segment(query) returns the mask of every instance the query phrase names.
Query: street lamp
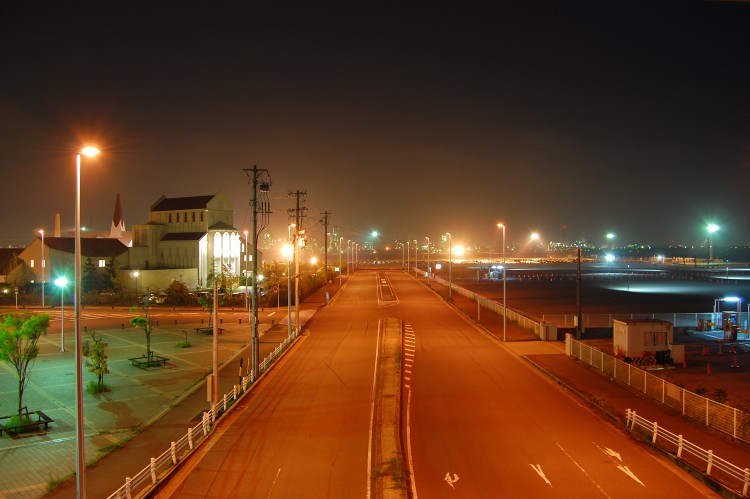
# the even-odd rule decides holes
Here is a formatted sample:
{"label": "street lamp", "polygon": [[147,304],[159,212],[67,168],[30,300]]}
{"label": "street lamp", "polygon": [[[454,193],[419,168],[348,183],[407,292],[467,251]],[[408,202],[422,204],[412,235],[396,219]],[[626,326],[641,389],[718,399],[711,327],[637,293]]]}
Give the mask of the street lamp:
{"label": "street lamp", "polygon": [[406,250],[407,258],[406,267],[407,273],[409,272],[410,268],[410,241],[406,241],[407,247],[407,252]]}
{"label": "street lamp", "polygon": [[708,245],[709,253],[707,265],[710,267],[713,258],[712,247],[712,234],[718,231],[721,227],[717,225],[712,223],[707,226],[708,238]]}
{"label": "street lamp", "polygon": [[449,252],[449,287],[448,300],[452,302],[452,236],[450,232],[447,233],[448,238]]}
{"label": "street lamp", "polygon": [[507,310],[506,287],[506,226],[502,223],[498,223],[496,227],[502,228],[502,238],[503,271],[502,278],[503,284],[503,341],[507,341]]}
{"label": "street lamp", "polygon": [[342,265],[342,249],[343,237],[342,235],[339,239],[339,285],[341,288],[342,284],[342,270],[343,272]]}
{"label": "street lamp", "polygon": [[134,279],[135,283],[135,301],[137,307],[138,301],[138,280],[139,272],[134,270],[131,274]]}
{"label": "street lamp", "polygon": [[44,251],[44,231],[42,228],[38,231],[41,236],[41,252],[42,256],[41,261],[41,270],[42,292],[42,308],[46,307],[45,306],[45,273],[44,268],[45,270]]}
{"label": "street lamp", "polygon": [[428,283],[429,285],[430,273],[430,239],[427,235],[425,237],[427,241],[427,277]]}
{"label": "street lamp", "polygon": [[81,155],[92,157],[98,155],[100,151],[96,148],[88,146],[82,149],[76,156],[75,242],[75,288],[74,311],[75,352],[76,368],[76,439],[77,443],[76,450],[76,481],[77,497],[86,498],[84,431],[82,359],[80,321],[81,291],[81,226],[80,222],[81,180]]}
{"label": "street lamp", "polygon": [[415,263],[414,267],[415,273],[415,278],[419,275],[417,274],[418,266],[418,242],[415,238],[415,240],[413,240],[415,247]]}
{"label": "street lamp", "polygon": [[350,256],[351,246],[351,241],[349,238],[347,241],[347,277],[349,277],[350,273],[350,264],[351,260]]}
{"label": "street lamp", "polygon": [[64,293],[64,289],[67,284],[67,279],[64,277],[60,277],[55,280],[55,284],[60,288],[61,304],[61,315],[60,338],[60,352],[64,352]]}

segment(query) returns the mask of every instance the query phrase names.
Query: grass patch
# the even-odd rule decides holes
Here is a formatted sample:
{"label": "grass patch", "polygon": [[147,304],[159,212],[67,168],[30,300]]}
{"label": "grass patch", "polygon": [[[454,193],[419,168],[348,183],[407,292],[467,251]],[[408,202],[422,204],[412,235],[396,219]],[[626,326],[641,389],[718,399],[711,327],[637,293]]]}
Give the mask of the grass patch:
{"label": "grass patch", "polygon": [[104,384],[101,385],[97,382],[93,381],[89,381],[85,389],[87,393],[91,394],[95,394],[106,393],[111,391],[111,389],[108,385]]}
{"label": "grass patch", "polygon": [[54,490],[70,481],[74,478],[75,474],[76,473],[72,472],[63,476],[59,478],[54,479],[50,479],[46,486],[46,493],[50,493],[54,491]]}
{"label": "grass patch", "polygon": [[182,342],[178,342],[176,345],[177,348],[187,348],[192,347],[192,344],[188,341],[180,341]]}

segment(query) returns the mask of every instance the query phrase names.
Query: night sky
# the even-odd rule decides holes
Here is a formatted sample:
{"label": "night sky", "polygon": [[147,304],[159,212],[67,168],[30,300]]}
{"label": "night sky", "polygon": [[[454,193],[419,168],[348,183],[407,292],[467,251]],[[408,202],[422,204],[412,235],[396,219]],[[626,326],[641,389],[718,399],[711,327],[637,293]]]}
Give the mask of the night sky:
{"label": "night sky", "polygon": [[280,2],[244,2],[242,6],[164,2],[103,2],[82,8],[67,3],[5,2],[0,9],[0,159],[3,187],[0,244],[28,244],[40,226],[52,231],[55,213],[62,213],[63,228],[73,227],[75,152],[81,145],[96,143],[104,153],[83,167],[82,223],[100,231],[109,228],[117,192],[121,195],[126,225],[146,222],[149,206],[159,198],[225,193],[235,205],[235,227],[248,230],[250,190],[243,168],[266,167],[271,175],[272,236],[286,236],[288,190],[307,190],[308,227],[321,238],[321,212],[332,212],[331,221],[345,237],[360,240],[374,228],[391,239],[438,239],[441,233],[452,231],[454,243],[499,244],[498,221],[507,222],[509,243],[521,244],[535,230],[546,240],[561,241],[565,224],[568,238],[602,243],[607,232],[617,233],[616,243],[705,245],[707,222],[721,225],[713,245],[750,244],[750,2],[567,2],[518,2],[486,10],[478,4],[451,2],[447,8],[357,1],[343,7],[272,5]]}

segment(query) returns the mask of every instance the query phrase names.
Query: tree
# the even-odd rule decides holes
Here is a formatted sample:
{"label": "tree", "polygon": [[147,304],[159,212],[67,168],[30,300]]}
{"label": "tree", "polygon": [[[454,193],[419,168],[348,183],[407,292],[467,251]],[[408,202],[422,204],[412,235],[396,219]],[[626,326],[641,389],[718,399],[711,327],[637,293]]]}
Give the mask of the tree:
{"label": "tree", "polygon": [[[143,328],[144,332],[146,336],[147,344],[147,351],[146,355],[149,362],[153,355],[150,346],[150,338],[152,330],[151,322],[150,317],[150,309],[147,304],[145,311],[145,315],[138,315],[130,319],[130,323],[136,328]],[[137,313],[137,307],[132,307],[130,312]]]}
{"label": "tree", "polygon": [[104,271],[102,284],[104,289],[114,292],[118,292],[121,288],[120,275],[120,270],[118,262],[115,258],[110,258],[107,262]]}
{"label": "tree", "polygon": [[97,269],[91,257],[87,257],[83,264],[82,271],[81,284],[83,291],[87,293],[97,291],[99,290],[99,276],[97,272]]}
{"label": "tree", "polygon": [[40,336],[49,326],[49,314],[35,314],[33,315],[6,315],[0,325],[0,360],[10,364],[15,368],[18,379],[18,413],[20,419],[22,411],[24,391],[29,381],[32,367],[39,351],[37,343]]}
{"label": "tree", "polygon": [[189,290],[185,284],[179,281],[173,281],[167,289],[166,294],[167,296],[165,302],[172,305],[187,305],[190,301],[190,295]]}
{"label": "tree", "polygon": [[107,344],[103,340],[103,335],[93,329],[89,334],[92,338],[93,344],[90,349],[90,356],[89,356],[92,366],[88,368],[88,371],[98,375],[98,385],[95,391],[98,393],[105,390],[104,379],[104,375],[109,374],[108,363],[108,357],[105,351]]}

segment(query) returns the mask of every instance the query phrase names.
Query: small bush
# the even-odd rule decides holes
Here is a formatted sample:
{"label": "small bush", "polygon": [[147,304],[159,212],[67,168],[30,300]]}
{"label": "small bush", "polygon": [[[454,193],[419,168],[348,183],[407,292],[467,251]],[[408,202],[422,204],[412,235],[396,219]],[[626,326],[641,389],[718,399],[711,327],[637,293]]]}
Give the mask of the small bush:
{"label": "small bush", "polygon": [[178,342],[176,345],[177,348],[188,348],[192,346],[192,344],[188,341],[180,341],[182,342]]}
{"label": "small bush", "polygon": [[90,394],[97,394],[101,393],[110,392],[111,388],[105,384],[101,384],[101,385],[97,382],[93,381],[89,381],[86,387],[86,392]]}
{"label": "small bush", "polygon": [[712,398],[717,402],[722,403],[726,403],[728,399],[728,394],[726,390],[722,388],[717,388],[713,391],[712,396]]}

